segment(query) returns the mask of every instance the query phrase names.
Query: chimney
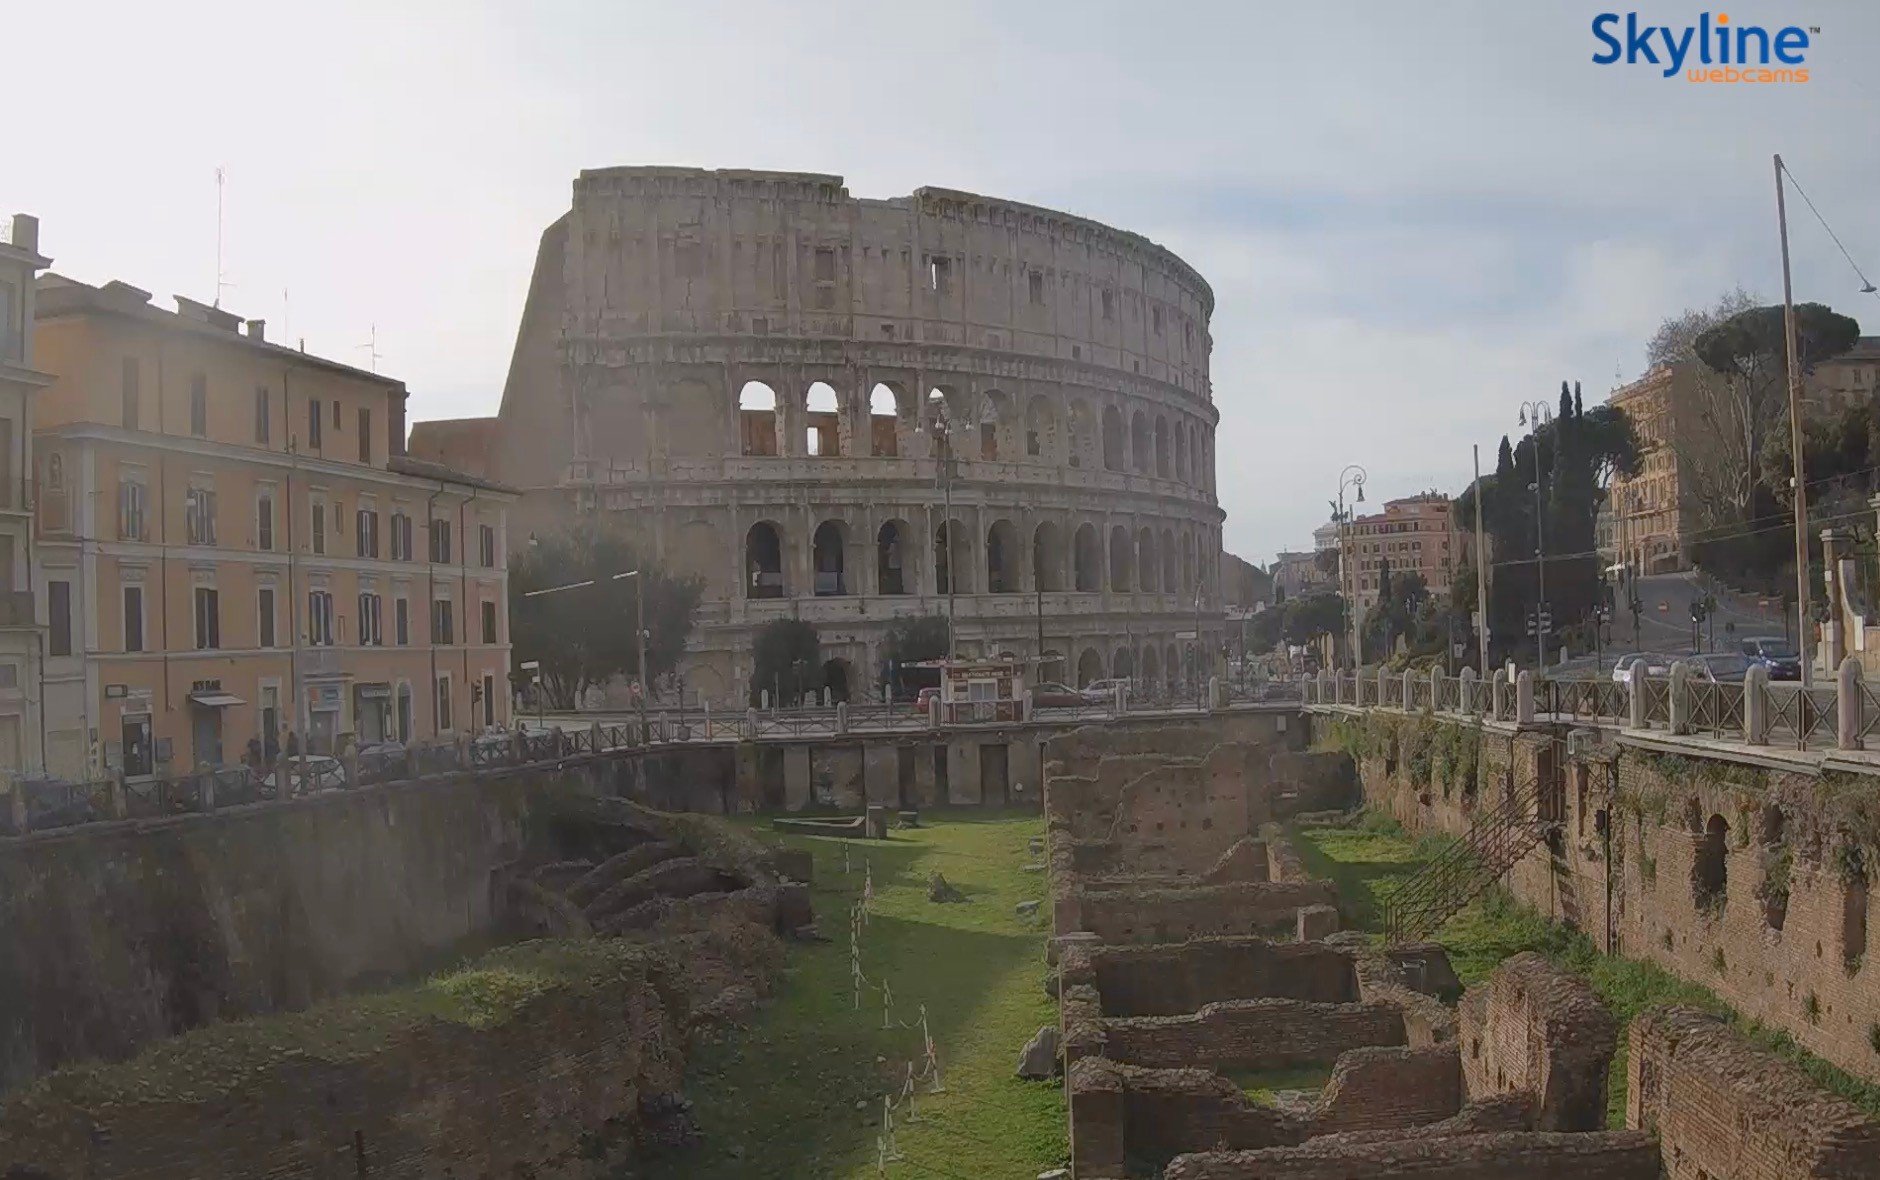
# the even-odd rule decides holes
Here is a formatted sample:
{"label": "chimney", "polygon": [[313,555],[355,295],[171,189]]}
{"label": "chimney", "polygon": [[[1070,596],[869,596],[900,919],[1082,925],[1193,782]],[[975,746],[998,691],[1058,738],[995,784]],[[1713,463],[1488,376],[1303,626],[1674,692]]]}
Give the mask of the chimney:
{"label": "chimney", "polygon": [[17,213],[12,216],[10,239],[13,246],[30,254],[38,254],[39,223],[36,217],[28,214]]}
{"label": "chimney", "polygon": [[265,341],[265,319],[250,319],[245,322],[246,334],[250,339],[257,341]]}

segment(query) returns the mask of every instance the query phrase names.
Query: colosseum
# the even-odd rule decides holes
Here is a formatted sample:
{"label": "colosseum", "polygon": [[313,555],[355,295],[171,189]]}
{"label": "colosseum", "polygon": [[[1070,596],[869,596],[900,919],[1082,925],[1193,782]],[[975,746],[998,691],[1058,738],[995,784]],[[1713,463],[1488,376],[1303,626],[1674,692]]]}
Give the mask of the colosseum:
{"label": "colosseum", "polygon": [[481,469],[525,492],[511,525],[522,535],[599,512],[639,538],[667,568],[701,577],[705,596],[681,675],[686,690],[723,703],[746,693],[755,629],[782,616],[817,625],[834,694],[859,699],[879,693],[881,640],[891,620],[921,614],[951,615],[959,654],[1040,658],[1045,679],[1081,682],[1124,676],[1156,688],[1189,683],[1219,659],[1221,519],[1214,482],[1215,411],[1209,377],[1211,288],[1189,264],[1146,238],[1053,210],[939,188],[887,200],[853,198],[837,175],[626,166],[581,172],[570,209],[544,232],[497,421],[422,424],[412,449]]}

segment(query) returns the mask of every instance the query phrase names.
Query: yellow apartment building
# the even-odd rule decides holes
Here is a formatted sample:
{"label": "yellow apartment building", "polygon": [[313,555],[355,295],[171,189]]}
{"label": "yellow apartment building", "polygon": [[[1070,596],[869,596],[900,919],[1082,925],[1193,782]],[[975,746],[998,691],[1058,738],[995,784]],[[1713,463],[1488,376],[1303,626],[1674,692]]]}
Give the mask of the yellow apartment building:
{"label": "yellow apartment building", "polygon": [[0,773],[15,775],[46,773],[42,702],[45,656],[44,600],[32,591],[33,550],[31,496],[33,407],[36,396],[50,378],[37,371],[32,335],[36,274],[51,262],[38,252],[39,227],[35,218],[20,213],[0,227]]}
{"label": "yellow apartment building", "polygon": [[509,722],[510,711],[505,512],[516,497],[500,486],[405,455],[405,387],[396,380],[267,342],[264,325],[179,296],[174,313],[152,305],[148,293],[115,280],[97,288],[50,273],[39,280],[35,341],[39,364],[54,378],[36,403],[39,557],[48,600],[47,721],[54,772],[70,777],[165,775],[242,761],[250,743],[331,753],[347,743],[443,741]]}

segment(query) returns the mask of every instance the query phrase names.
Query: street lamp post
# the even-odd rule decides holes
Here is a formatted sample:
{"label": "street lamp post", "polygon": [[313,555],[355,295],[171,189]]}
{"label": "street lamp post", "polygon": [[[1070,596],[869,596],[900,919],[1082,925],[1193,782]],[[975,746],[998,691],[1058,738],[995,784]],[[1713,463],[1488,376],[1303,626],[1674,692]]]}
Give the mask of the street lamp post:
{"label": "street lamp post", "polygon": [[956,659],[956,633],[955,592],[958,576],[954,561],[957,546],[952,515],[951,491],[952,457],[950,417],[944,395],[930,397],[929,403],[932,408],[930,431],[940,449],[939,474],[942,486],[944,515],[943,528],[945,540],[944,548],[947,576],[948,663]]}
{"label": "street lamp post", "polygon": [[1361,667],[1361,647],[1356,613],[1354,587],[1347,584],[1346,550],[1348,543],[1350,514],[1345,505],[1345,492],[1348,487],[1355,489],[1355,503],[1364,503],[1363,487],[1366,479],[1366,471],[1358,464],[1349,464],[1341,471],[1337,499],[1334,506],[1334,520],[1338,527],[1338,573],[1341,593],[1344,597],[1347,620],[1348,653],[1354,669]]}
{"label": "street lamp post", "polygon": [[1535,495],[1535,549],[1537,576],[1537,589],[1534,616],[1537,656],[1537,674],[1546,668],[1546,642],[1543,618],[1546,606],[1545,579],[1543,470],[1541,460],[1541,426],[1554,420],[1553,410],[1543,399],[1522,403],[1518,423],[1530,426],[1534,453],[1535,475],[1531,488]]}

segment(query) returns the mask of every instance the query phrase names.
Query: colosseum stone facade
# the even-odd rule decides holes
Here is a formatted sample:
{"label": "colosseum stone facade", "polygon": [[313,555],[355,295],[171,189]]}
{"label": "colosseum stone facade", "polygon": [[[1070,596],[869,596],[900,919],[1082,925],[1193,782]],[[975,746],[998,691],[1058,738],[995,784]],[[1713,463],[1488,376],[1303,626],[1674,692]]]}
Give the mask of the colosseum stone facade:
{"label": "colosseum stone facade", "polygon": [[1162,688],[1216,662],[1222,633],[1218,580],[1222,514],[1214,495],[1215,410],[1209,379],[1211,288],[1190,265],[1143,237],[1048,209],[933,187],[887,201],[852,198],[839,176],[627,166],[582,172],[569,210],[543,234],[487,467],[526,495],[511,525],[523,535],[599,511],[641,537],[667,567],[703,578],[705,595],[683,675],[686,689],[724,703],[746,692],[755,629],[781,616],[814,622],[841,690],[856,700],[879,693],[880,640],[892,619],[952,612],[960,654],[1044,655],[1046,680],[1130,676]]}

